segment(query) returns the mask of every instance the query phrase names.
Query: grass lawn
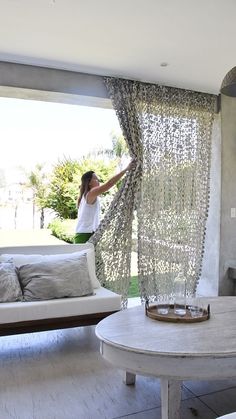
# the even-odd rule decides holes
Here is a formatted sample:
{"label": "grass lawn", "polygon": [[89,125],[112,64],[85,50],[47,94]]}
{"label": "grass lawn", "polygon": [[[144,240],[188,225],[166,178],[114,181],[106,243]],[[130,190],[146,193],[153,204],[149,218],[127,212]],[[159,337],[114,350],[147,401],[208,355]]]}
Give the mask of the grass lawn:
{"label": "grass lawn", "polygon": [[135,297],[139,297],[138,281],[137,276],[132,276],[131,279],[130,288],[129,286],[128,294],[128,298]]}
{"label": "grass lawn", "polygon": [[137,272],[137,252],[132,252],[131,259],[131,281],[130,286],[128,292],[128,298],[137,297],[139,297],[138,281]]}

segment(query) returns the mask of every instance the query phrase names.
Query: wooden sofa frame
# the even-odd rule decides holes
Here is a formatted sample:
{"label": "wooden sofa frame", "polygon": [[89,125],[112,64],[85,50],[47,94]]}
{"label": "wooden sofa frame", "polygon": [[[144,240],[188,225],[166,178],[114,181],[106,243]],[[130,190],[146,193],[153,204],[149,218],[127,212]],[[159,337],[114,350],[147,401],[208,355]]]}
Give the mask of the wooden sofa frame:
{"label": "wooden sofa frame", "polygon": [[37,332],[51,330],[68,328],[85,326],[94,325],[98,324],[101,320],[119,310],[113,311],[105,312],[82,315],[66,317],[37,320],[25,321],[21,322],[0,324],[0,336],[4,336],[11,335]]}

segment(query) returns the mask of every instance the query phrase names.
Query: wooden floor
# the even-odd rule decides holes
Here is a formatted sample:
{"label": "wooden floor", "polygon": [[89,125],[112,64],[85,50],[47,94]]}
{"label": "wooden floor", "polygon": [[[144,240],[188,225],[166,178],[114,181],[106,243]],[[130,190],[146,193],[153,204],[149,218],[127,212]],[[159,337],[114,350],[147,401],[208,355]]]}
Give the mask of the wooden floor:
{"label": "wooden floor", "polygon": [[[137,376],[136,387],[126,386],[122,381],[122,372],[117,370],[103,360],[99,353],[99,343],[94,332],[94,326],[6,337],[0,337],[0,419],[116,419],[120,418],[133,419],[161,419],[160,406],[160,387],[158,378]],[[182,393],[182,419],[212,419],[216,417],[236,410],[236,380],[212,382],[185,382]]]}

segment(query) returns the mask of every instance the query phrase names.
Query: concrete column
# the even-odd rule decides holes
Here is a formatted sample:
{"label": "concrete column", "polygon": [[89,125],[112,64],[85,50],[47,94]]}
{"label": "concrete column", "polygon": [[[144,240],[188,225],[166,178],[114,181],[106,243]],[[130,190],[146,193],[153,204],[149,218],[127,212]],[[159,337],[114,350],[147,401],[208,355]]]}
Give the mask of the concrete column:
{"label": "concrete column", "polygon": [[209,211],[206,226],[205,248],[203,260],[201,277],[197,288],[197,292],[199,295],[210,296],[217,296],[219,291],[219,263],[220,241],[220,214],[221,192],[221,138],[220,115],[216,113],[214,120],[212,134],[212,147],[211,158],[210,181],[210,192]]}
{"label": "concrete column", "polygon": [[219,274],[219,295],[234,295],[234,281],[229,279],[227,273],[228,267],[234,263],[235,266],[236,262],[236,217],[232,218],[231,215],[231,209],[236,207],[236,98],[227,97],[223,95],[221,97],[221,121],[222,143],[221,170],[221,211],[220,234]]}

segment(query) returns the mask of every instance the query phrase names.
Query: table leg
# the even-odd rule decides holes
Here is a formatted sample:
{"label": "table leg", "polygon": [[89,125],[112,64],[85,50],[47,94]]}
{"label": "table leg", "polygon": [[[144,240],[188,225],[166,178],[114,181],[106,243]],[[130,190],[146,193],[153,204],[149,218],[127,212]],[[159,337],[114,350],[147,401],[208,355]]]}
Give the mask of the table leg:
{"label": "table leg", "polygon": [[162,414],[161,418],[164,419],[180,419],[180,414],[181,394],[181,388],[182,382],[180,381],[171,380],[165,379],[161,379],[161,410]]}
{"label": "table leg", "polygon": [[135,384],[136,376],[135,374],[125,371],[124,370],[124,375],[123,380],[126,385],[133,385]]}

